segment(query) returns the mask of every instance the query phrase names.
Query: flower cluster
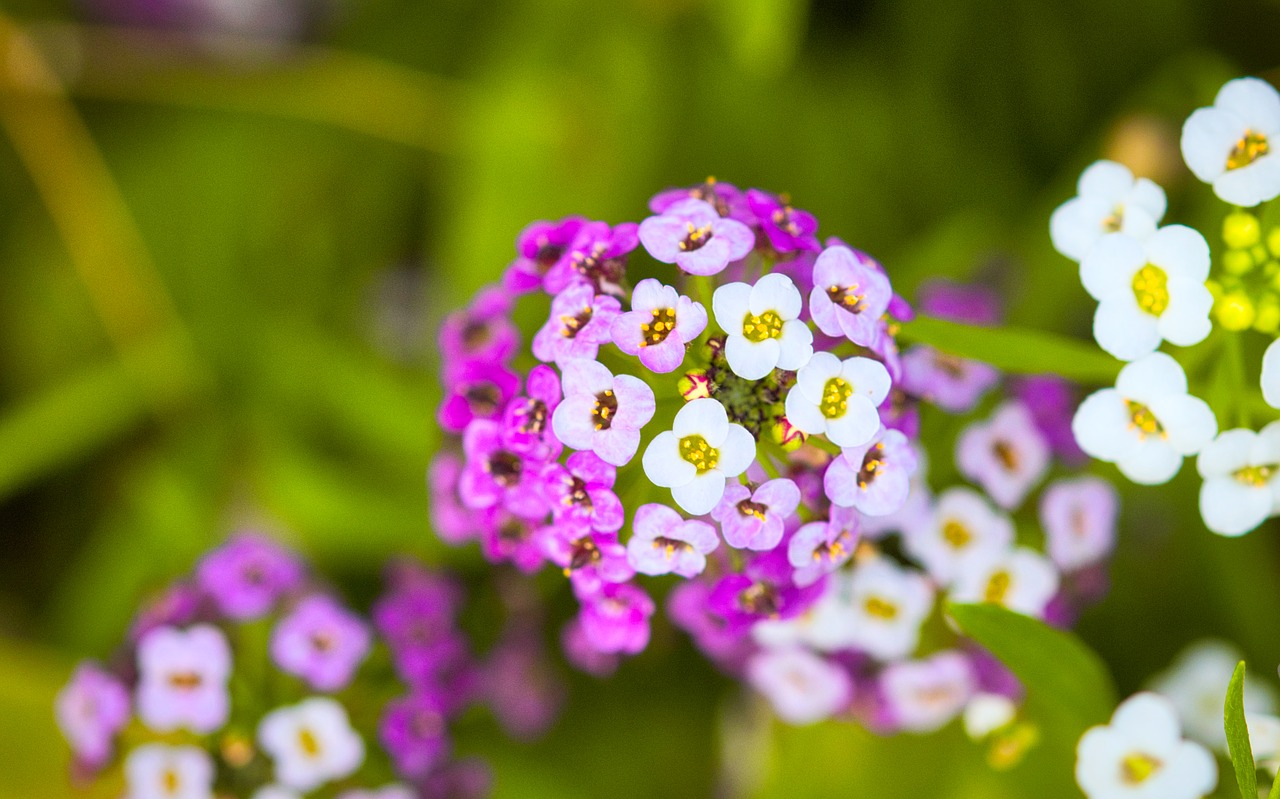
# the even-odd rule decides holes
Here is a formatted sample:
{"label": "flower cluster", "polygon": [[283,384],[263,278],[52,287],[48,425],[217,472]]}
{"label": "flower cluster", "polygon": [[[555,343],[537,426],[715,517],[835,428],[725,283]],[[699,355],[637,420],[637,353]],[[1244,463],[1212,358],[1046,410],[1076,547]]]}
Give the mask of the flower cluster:
{"label": "flower cluster", "polygon": [[[894,290],[880,263],[836,238],[818,239],[818,220],[781,196],[712,181],[655,195],[644,221],[613,225],[575,217],[529,225],[502,280],[445,321],[441,335],[445,397],[438,418],[457,439],[436,458],[430,473],[434,526],[448,542],[477,541],[488,560],[531,573],[548,564],[565,575],[580,606],[562,634],[566,655],[582,669],[601,674],[647,646],[656,603],[637,575],[679,575],[665,602],[667,614],[721,669],[750,683],[788,720],[800,724],[836,715],[852,716],[876,730],[931,730],[956,717],[967,706],[1011,708],[1021,689],[992,658],[940,621],[943,601],[989,602],[1064,624],[1100,591],[1099,573],[1113,540],[1117,497],[1106,483],[1092,478],[1056,479],[1031,503],[1055,467],[1079,461],[1069,430],[1071,387],[1049,378],[1012,380],[996,405],[984,399],[1003,379],[992,367],[919,346],[900,354],[895,334],[914,311]],[[924,406],[952,413],[983,412],[958,438],[955,465],[964,481],[935,495],[927,483],[919,434]],[[1000,314],[993,298],[964,286],[937,284],[921,300],[933,314],[988,324]],[[526,352],[519,344],[513,313],[517,300],[545,320]],[[1017,534],[1014,513],[1043,528],[1046,554],[1028,545],[1042,536]],[[1012,708],[998,725],[986,711],[984,736],[1015,725]]]}
{"label": "flower cluster", "polygon": [[[1242,377],[1244,343],[1235,336],[1250,327],[1274,337],[1280,326],[1280,226],[1264,232],[1259,215],[1235,209],[1224,221],[1223,238],[1227,248],[1215,266],[1206,238],[1191,227],[1161,224],[1167,203],[1162,189],[1118,164],[1102,160],[1086,169],[1079,181],[1078,195],[1054,211],[1050,226],[1055,248],[1078,263],[1084,289],[1098,302],[1092,329],[1100,348],[1126,363],[1113,387],[1096,392],[1081,405],[1071,425],[1080,448],[1095,458],[1115,464],[1128,479],[1146,485],[1164,484],[1178,473],[1185,457],[1194,456],[1201,478],[1200,507],[1206,526],[1216,533],[1237,537],[1280,511],[1280,424],[1250,430],[1248,419],[1256,406]],[[1242,78],[1225,84],[1212,107],[1195,110],[1182,129],[1182,154],[1191,171],[1231,205],[1252,207],[1280,196],[1280,105],[1280,92],[1260,79]],[[1222,365],[1212,379],[1218,384],[1219,407],[1212,408],[1192,393],[1184,363],[1202,363],[1202,356],[1184,355],[1181,361],[1159,349],[1163,343],[1216,350]],[[1261,360],[1262,400],[1280,408],[1280,347],[1272,345]],[[1234,417],[1242,426],[1219,432],[1219,417]],[[1211,338],[1215,319],[1224,331]]]}
{"label": "flower cluster", "polygon": [[[444,577],[404,564],[392,569],[390,589],[374,608],[372,625],[318,581],[296,556],[257,534],[240,534],[203,558],[193,573],[140,612],[125,643],[107,665],[83,662],[56,700],[57,720],[72,748],[76,774],[88,780],[120,760],[130,799],[213,799],[214,795],[261,799],[295,799],[320,789],[340,799],[414,799],[485,796],[489,779],[482,763],[450,758],[448,725],[466,705],[497,695],[484,691],[489,665],[476,660],[453,622],[463,597]],[[385,700],[395,690],[406,691],[399,699]]]}

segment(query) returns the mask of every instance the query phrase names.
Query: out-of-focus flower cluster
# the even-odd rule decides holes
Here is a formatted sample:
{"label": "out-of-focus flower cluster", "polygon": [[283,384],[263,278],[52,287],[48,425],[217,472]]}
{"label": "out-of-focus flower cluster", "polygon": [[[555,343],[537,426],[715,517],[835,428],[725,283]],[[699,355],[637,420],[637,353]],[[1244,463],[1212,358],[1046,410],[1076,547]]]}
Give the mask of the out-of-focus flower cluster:
{"label": "out-of-focus flower cluster", "polygon": [[[1280,195],[1280,92],[1257,78],[1240,78],[1223,85],[1212,107],[1195,110],[1182,127],[1182,152],[1189,169],[1235,209],[1225,217],[1222,236],[1225,249],[1215,261],[1203,234],[1182,224],[1160,226],[1167,206],[1163,189],[1118,164],[1102,160],[1086,169],[1079,181],[1078,194],[1055,211],[1050,226],[1055,248],[1080,264],[1080,276],[1087,292],[1098,301],[1092,330],[1100,347],[1126,363],[1114,386],[1091,395],[1074,415],[1073,430],[1080,447],[1094,458],[1113,463],[1134,483],[1163,484],[1179,472],[1184,457],[1195,456],[1201,478],[1200,507],[1206,526],[1218,534],[1236,536],[1250,531],[1280,510],[1280,423],[1254,430],[1248,425],[1262,401],[1280,409],[1280,347],[1271,344],[1261,365],[1261,398],[1244,376],[1242,332],[1252,329],[1274,338],[1280,329],[1280,228],[1268,206],[1247,211]],[[1216,354],[1217,369],[1210,380],[1189,382],[1184,364],[1202,365],[1206,358],[1189,352],[1179,360],[1158,350],[1163,342]],[[1213,391],[1220,406],[1212,408],[1191,390],[1208,397]],[[1221,419],[1231,419],[1240,426],[1219,432]],[[1212,336],[1215,320],[1222,330]]]}
{"label": "out-of-focus flower cluster", "polygon": [[[531,685],[525,675],[544,673],[537,649],[507,635],[482,662],[455,624],[464,596],[451,579],[406,562],[388,568],[387,589],[367,619],[349,608],[293,554],[258,534],[240,534],[204,557],[190,577],[174,584],[139,612],[123,646],[105,663],[81,663],[56,701],[56,718],[72,748],[74,776],[85,782],[120,763],[129,799],[295,798],[314,795],[351,799],[415,799],[486,796],[490,779],[482,762],[452,757],[450,726],[462,710],[478,702],[491,703],[502,721],[527,722],[516,732],[537,732],[555,710],[529,711]],[[527,666],[517,678],[511,667],[522,660]]]}
{"label": "out-of-focus flower cluster", "polygon": [[[581,608],[562,633],[566,654],[580,668],[601,674],[647,646],[656,603],[637,575],[678,575],[666,598],[666,612],[721,669],[750,683],[789,721],[803,724],[839,714],[879,731],[936,729],[972,705],[971,731],[983,738],[1016,728],[1017,682],[987,654],[959,637],[944,620],[943,601],[995,603],[1063,625],[1105,589],[1104,564],[1113,542],[1118,500],[1105,481],[1067,474],[1082,459],[1069,431],[1074,389],[1053,377],[1005,381],[995,369],[920,346],[899,353],[896,330],[914,315],[878,261],[835,238],[818,239],[818,219],[781,196],[710,180],[654,196],[647,219],[614,225],[575,217],[529,225],[503,278],[445,321],[440,335],[445,393],[438,420],[456,438],[434,462],[430,476],[434,527],[449,542],[477,541],[487,559],[531,574],[547,565],[564,573]],[[921,435],[922,407],[975,416],[955,442],[956,469],[966,482],[935,493],[926,480]],[[977,324],[994,323],[1001,313],[994,298],[959,285],[936,284],[921,298],[926,312]],[[518,301],[544,321],[525,348],[513,315]]]}

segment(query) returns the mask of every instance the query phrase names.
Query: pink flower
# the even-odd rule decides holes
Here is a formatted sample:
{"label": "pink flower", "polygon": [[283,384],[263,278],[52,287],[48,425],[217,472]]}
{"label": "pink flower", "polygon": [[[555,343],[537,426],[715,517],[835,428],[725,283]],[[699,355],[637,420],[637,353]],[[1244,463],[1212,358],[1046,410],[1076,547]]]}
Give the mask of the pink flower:
{"label": "pink flower", "polygon": [[93,770],[102,767],[111,757],[116,737],[128,722],[130,714],[130,700],[125,686],[114,676],[93,663],[85,662],[77,667],[70,681],[58,694],[55,706],[57,722],[78,761]]}
{"label": "pink flower", "polygon": [[896,430],[882,429],[880,433],[864,446],[845,449],[841,455],[831,462],[824,476],[824,490],[834,504],[845,507],[852,507],[869,516],[883,516],[899,510],[905,502],[910,489],[910,479],[917,467],[917,456],[902,433]]}
{"label": "pink flower", "polygon": [[642,651],[648,643],[650,634],[649,621],[656,608],[652,600],[639,586],[629,583],[603,585],[598,594],[593,595],[584,603],[579,616],[583,634],[592,647],[601,652],[633,654]]}
{"label": "pink flower", "polygon": [[649,217],[640,224],[638,231],[639,240],[652,257],[663,263],[673,263],[689,274],[706,276],[719,273],[731,262],[744,258],[754,247],[755,237],[750,228],[736,220],[721,217],[713,206],[701,200],[690,198],[675,203],[664,209],[660,215]]}
{"label": "pink flower", "polygon": [[575,358],[596,359],[600,345],[611,341],[610,326],[620,312],[620,303],[616,298],[604,295],[596,295],[592,286],[585,283],[572,284],[553,299],[549,318],[533,339],[532,350],[535,357],[545,362],[555,362],[561,366]]}
{"label": "pink flower", "polygon": [[370,649],[372,641],[370,632],[362,620],[326,595],[314,595],[304,599],[276,625],[271,637],[271,653],[275,662],[283,671],[303,678],[314,689],[326,692],[341,690],[349,683]]}
{"label": "pink flower", "polygon": [[684,519],[675,510],[663,505],[650,503],[637,508],[633,524],[634,532],[627,546],[629,563],[638,572],[651,575],[672,573],[688,578],[701,573],[706,565],[706,555],[715,550],[720,542],[713,526],[705,522]]}
{"label": "pink flower", "polygon": [[550,463],[543,471],[542,478],[553,515],[558,523],[572,522],[585,524],[599,532],[616,532],[622,527],[624,516],[622,504],[612,489],[616,476],[616,469],[602,460],[591,451],[573,453],[564,464]]}
{"label": "pink flower", "polygon": [[800,491],[795,482],[785,477],[764,482],[754,492],[737,482],[729,482],[720,501],[712,511],[713,518],[720,522],[726,542],[732,547],[756,550],[769,550],[777,546],[783,535],[785,522],[794,515],[801,499]]}
{"label": "pink flower", "polygon": [[218,629],[208,625],[196,625],[185,631],[170,627],[159,627],[146,634],[139,642],[137,656],[139,679],[137,694],[138,713],[143,722],[158,732],[167,732],[182,728],[201,734],[215,731],[226,723],[229,711],[227,683],[231,670],[231,654],[225,638]]}
{"label": "pink flower", "polygon": [[865,254],[843,246],[834,246],[826,249],[819,255],[814,265],[813,275],[814,287],[810,295],[809,308],[815,324],[825,335],[846,337],[853,343],[864,346],[870,345],[876,338],[881,319],[888,308],[892,293],[889,280],[877,263]]}
{"label": "pink flower", "polygon": [[552,425],[556,437],[567,446],[580,450],[591,450],[608,464],[619,467],[626,465],[634,456],[640,443],[640,429],[654,416],[655,402],[652,389],[642,381],[629,375],[614,375],[604,366],[595,361],[575,360],[564,366],[562,382],[566,395],[553,414]]}
{"label": "pink flower", "polygon": [[797,585],[802,587],[814,583],[825,574],[833,572],[851,558],[857,546],[860,535],[857,511],[834,505],[830,508],[828,520],[808,523],[800,527],[788,542],[787,550],[789,563],[796,569],[794,579]]}
{"label": "pink flower", "polygon": [[706,309],[700,304],[678,294],[675,289],[650,278],[640,281],[633,291],[631,304],[632,310],[617,317],[611,327],[611,335],[615,344],[625,353],[638,356],[641,362],[654,373],[670,373],[680,366],[685,354],[685,346],[697,338],[706,327],[708,319]]}
{"label": "pink flower", "polygon": [[1007,509],[1016,509],[1034,486],[1042,479],[1050,464],[1051,454],[1048,443],[1040,431],[1026,406],[1017,401],[1007,401],[998,407],[989,420],[972,424],[962,432],[957,442],[956,458],[960,473],[983,487],[996,503]]}

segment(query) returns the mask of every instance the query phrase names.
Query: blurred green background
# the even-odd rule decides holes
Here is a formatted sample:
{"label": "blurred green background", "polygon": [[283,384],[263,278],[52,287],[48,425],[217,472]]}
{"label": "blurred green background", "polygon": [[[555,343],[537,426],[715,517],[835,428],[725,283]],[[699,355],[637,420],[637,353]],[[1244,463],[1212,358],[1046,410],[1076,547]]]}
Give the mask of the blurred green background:
{"label": "blurred green background", "polygon": [[[788,192],[834,233],[881,258],[904,294],[932,274],[980,280],[1003,290],[1012,322],[1087,337],[1092,310],[1071,264],[1050,249],[1046,220],[1088,162],[1107,154],[1162,182],[1171,193],[1170,219],[1199,225],[1215,245],[1221,211],[1178,159],[1177,127],[1228,78],[1247,73],[1280,79],[1280,3],[1219,0],[1045,3],[793,0],[496,0],[83,0],[4,0],[0,27],[0,391],[0,799],[67,796],[65,748],[52,725],[51,699],[77,657],[107,655],[137,605],[238,524],[276,529],[343,585],[371,586],[386,555],[403,551],[481,575],[474,550],[446,551],[429,535],[423,473],[438,440],[433,329],[442,315],[506,266],[517,231],[530,220],[579,213],[607,220],[640,219],[654,191],[707,177]],[[604,683],[577,676],[561,726],[537,744],[508,743],[483,719],[465,730],[459,748],[492,760],[500,796],[1076,797],[1067,749],[1045,746],[1014,771],[997,775],[954,726],[936,736],[881,740],[845,723],[790,730],[773,724],[663,624],[651,650]],[[1199,525],[1192,468],[1163,490],[1127,488],[1113,593],[1080,626],[1127,694],[1195,637],[1212,633],[1240,643],[1261,675],[1280,662],[1280,547],[1271,524],[1243,540],[1215,539]]]}

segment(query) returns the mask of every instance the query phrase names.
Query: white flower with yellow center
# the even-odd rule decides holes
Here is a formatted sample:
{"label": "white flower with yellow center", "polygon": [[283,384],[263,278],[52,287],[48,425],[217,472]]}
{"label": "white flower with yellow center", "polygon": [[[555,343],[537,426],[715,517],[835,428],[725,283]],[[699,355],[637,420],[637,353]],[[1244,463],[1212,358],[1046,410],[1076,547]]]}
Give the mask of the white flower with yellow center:
{"label": "white flower with yellow center", "polygon": [[751,629],[751,637],[760,646],[773,649],[793,647],[805,647],[825,654],[853,647],[853,621],[850,611],[850,572],[841,570],[828,575],[823,594],[811,607],[797,616],[785,619],[766,619],[756,622]]}
{"label": "white flower with yellow center", "polygon": [[713,310],[717,324],[727,333],[725,356],[732,371],[743,379],[756,380],[765,377],[775,368],[794,371],[805,365],[813,354],[812,333],[806,324],[798,319],[802,309],[802,296],[791,279],[780,273],[764,275],[752,286],[745,283],[730,283],[718,288],[713,295]]}
{"label": "white flower with yellow center", "polygon": [[1217,764],[1209,751],[1199,744],[1182,739],[1177,713],[1168,699],[1152,693],[1138,693],[1121,704],[1114,713],[1109,725],[1093,727],[1085,733],[1078,744],[1075,774],[1078,784],[1089,799],[1200,799],[1213,791],[1217,783]]}
{"label": "white flower with yellow center", "polygon": [[1029,616],[1039,617],[1058,589],[1059,579],[1057,571],[1047,559],[1031,550],[1020,547],[1008,550],[991,559],[979,562],[964,569],[957,578],[950,594],[951,601],[996,604]]}
{"label": "white flower with yellow center", "polygon": [[1181,140],[1182,154],[1191,171],[1201,180],[1212,184],[1216,194],[1226,202],[1241,206],[1250,207],[1280,196],[1280,95],[1272,85],[1257,78],[1240,78],[1226,83],[1218,93],[1213,106],[1196,110],[1184,123]]}
{"label": "white flower with yellow center", "polygon": [[365,760],[364,742],[351,726],[345,709],[334,700],[326,697],[312,697],[292,706],[280,708],[266,715],[258,726],[258,739],[260,746],[274,761],[274,779],[280,785],[302,792],[309,792],[328,782],[341,779],[355,772]]}
{"label": "white flower with yellow center", "polygon": [[1127,365],[1120,371],[1115,388],[1102,389],[1089,396],[1078,408],[1072,422],[1073,434],[1082,451],[1099,460],[1115,463],[1123,474],[1135,483],[1154,485],[1165,483],[1179,471],[1183,457],[1196,454],[1212,440],[1217,431],[1216,417],[1205,402],[1187,393],[1187,381],[1182,368],[1167,354],[1157,352]]}
{"label": "white flower with yellow center", "polygon": [[927,579],[917,571],[903,569],[885,557],[873,557],[857,564],[852,572],[849,609],[852,618],[851,641],[852,646],[881,661],[896,660],[911,655],[917,647],[921,626],[932,610],[934,603],[934,592]]}
{"label": "white flower with yellow center", "polygon": [[[1169,668],[1151,680],[1149,686],[1151,690],[1169,699],[1175,707],[1187,736],[1213,749],[1226,752],[1227,741],[1223,721],[1224,705],[1228,687],[1236,667],[1244,657],[1235,647],[1222,641],[1206,639],[1191,644],[1177,657]],[[1265,682],[1250,677],[1245,686],[1242,702],[1247,715],[1275,713],[1276,695],[1274,689]]]}
{"label": "white flower with yellow center", "polygon": [[207,753],[193,746],[174,746],[152,743],[139,746],[130,753],[124,765],[124,772],[128,788],[127,799],[213,799],[214,764]]}
{"label": "white flower with yellow center", "polygon": [[953,487],[941,493],[931,514],[904,530],[904,548],[911,557],[920,562],[940,585],[949,585],[969,570],[996,557],[1012,544],[1014,536],[1013,524],[1007,515],[995,508],[982,494],[965,487]]}
{"label": "white flower with yellow center", "polygon": [[1239,536],[1252,530],[1280,509],[1280,422],[1272,422],[1258,432],[1246,429],[1234,429],[1223,432],[1200,452],[1196,467],[1204,479],[1199,496],[1200,511],[1207,527],[1213,532],[1227,536]]}
{"label": "white flower with yellow center", "polygon": [[785,404],[786,418],[793,426],[810,435],[824,434],[833,443],[842,447],[857,447],[869,442],[879,429],[880,421],[877,409],[889,392],[891,384],[889,373],[881,362],[865,357],[853,357],[843,361],[829,352],[818,352],[798,371],[796,384],[788,393]]}
{"label": "white flower with yellow center", "polygon": [[1264,399],[1271,407],[1280,409],[1280,338],[1270,344],[1264,353],[1261,371],[1260,385]]}
{"label": "white flower with yellow center", "polygon": [[1185,225],[1171,225],[1160,229],[1144,240],[1121,234],[1106,235],[1095,244],[1081,262],[1080,275],[1086,291],[1099,302],[1094,319],[1094,335],[1102,349],[1122,360],[1133,360],[1155,351],[1163,339],[1180,346],[1190,346],[1203,340],[1212,328],[1209,315],[1214,300],[1205,285],[1210,269],[1210,249],[1201,234]]}
{"label": "white flower with yellow center", "polygon": [[1120,232],[1142,240],[1155,231],[1166,210],[1166,198],[1162,188],[1146,178],[1136,178],[1128,168],[1115,162],[1103,160],[1094,163],[1081,174],[1078,183],[1078,195],[1057,208],[1050,218],[1050,233],[1055,248],[1066,257],[1078,262],[1082,260],[1094,243],[1107,234]]}
{"label": "white flower with yellow center", "polygon": [[745,428],[729,421],[724,407],[716,399],[705,398],[690,401],[676,414],[672,430],[659,433],[645,450],[642,461],[645,473],[654,485],[671,489],[676,503],[689,514],[702,515],[710,512],[720,500],[724,492],[727,479],[738,476],[748,468],[756,456],[756,441]]}

